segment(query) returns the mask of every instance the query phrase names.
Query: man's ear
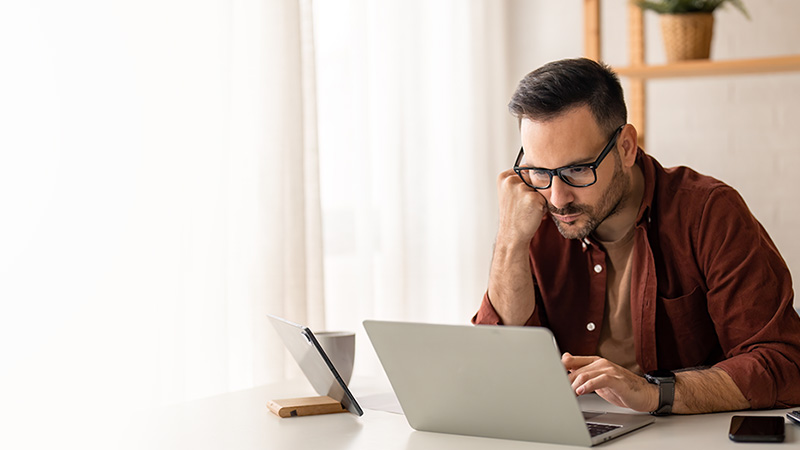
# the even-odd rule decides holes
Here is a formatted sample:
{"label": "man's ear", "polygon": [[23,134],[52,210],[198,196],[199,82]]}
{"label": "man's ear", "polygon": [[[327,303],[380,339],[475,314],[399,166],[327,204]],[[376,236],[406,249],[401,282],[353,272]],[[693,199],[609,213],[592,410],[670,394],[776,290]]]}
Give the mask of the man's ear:
{"label": "man's ear", "polygon": [[627,167],[631,167],[635,164],[638,146],[638,132],[632,124],[626,124],[618,138],[617,145],[623,165]]}

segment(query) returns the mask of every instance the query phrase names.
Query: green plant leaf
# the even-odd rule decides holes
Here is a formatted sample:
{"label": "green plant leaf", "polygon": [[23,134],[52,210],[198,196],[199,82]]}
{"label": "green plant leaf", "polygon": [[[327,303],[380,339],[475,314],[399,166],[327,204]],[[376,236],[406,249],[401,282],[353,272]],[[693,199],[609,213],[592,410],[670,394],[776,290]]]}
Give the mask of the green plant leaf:
{"label": "green plant leaf", "polygon": [[712,13],[719,7],[726,3],[730,3],[744,14],[749,20],[750,17],[744,6],[742,0],[647,0],[634,0],[635,4],[644,10],[651,10],[661,14],[674,14],[695,13],[699,12],[706,13]]}

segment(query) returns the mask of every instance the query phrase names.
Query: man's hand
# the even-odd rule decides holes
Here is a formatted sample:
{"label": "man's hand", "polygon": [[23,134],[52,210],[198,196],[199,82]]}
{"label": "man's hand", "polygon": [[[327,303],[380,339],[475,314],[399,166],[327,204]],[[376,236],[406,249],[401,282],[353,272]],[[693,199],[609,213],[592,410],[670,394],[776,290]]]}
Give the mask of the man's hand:
{"label": "man's hand", "polygon": [[499,206],[499,221],[498,240],[505,244],[523,243],[526,247],[538,229],[547,210],[547,203],[544,197],[539,193],[525,184],[513,170],[513,168],[499,174],[497,183]]}
{"label": "man's hand", "polygon": [[535,291],[530,269],[529,248],[531,240],[538,229],[547,210],[547,202],[542,195],[524,183],[513,170],[507,170],[499,175],[497,183],[499,206],[499,227],[491,266],[488,293],[490,301],[505,325],[524,325],[534,312],[535,304]]}
{"label": "man's hand", "polygon": [[577,395],[582,395],[595,392],[607,401],[615,405],[632,409],[636,411],[647,412],[653,411],[658,408],[659,394],[657,386],[649,383],[642,377],[603,358],[595,356],[574,356],[565,352],[562,356],[562,362],[569,373],[569,378],[573,389]]}

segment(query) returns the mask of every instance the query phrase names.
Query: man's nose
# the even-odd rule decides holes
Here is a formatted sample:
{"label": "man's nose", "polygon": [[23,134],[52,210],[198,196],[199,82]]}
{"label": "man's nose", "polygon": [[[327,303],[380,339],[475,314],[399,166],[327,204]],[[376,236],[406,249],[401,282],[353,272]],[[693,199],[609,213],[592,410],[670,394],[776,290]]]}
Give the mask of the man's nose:
{"label": "man's nose", "polygon": [[550,188],[550,196],[549,198],[551,205],[557,209],[561,209],[574,201],[573,188],[567,184],[557,176],[554,176]]}

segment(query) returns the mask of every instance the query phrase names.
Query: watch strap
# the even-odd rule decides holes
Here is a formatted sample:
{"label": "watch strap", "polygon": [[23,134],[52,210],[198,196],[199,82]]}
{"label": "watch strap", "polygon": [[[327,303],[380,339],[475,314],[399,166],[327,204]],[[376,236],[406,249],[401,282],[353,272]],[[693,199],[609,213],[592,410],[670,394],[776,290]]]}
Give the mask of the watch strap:
{"label": "watch strap", "polygon": [[659,406],[657,410],[650,413],[657,416],[665,416],[671,414],[674,400],[675,384],[674,378],[671,380],[662,380],[658,383],[659,391]]}
{"label": "watch strap", "polygon": [[646,374],[646,378],[649,383],[657,385],[659,390],[659,401],[657,409],[649,414],[659,416],[665,416],[671,414],[674,401],[675,387],[675,377],[673,373],[666,371],[659,371]]}

